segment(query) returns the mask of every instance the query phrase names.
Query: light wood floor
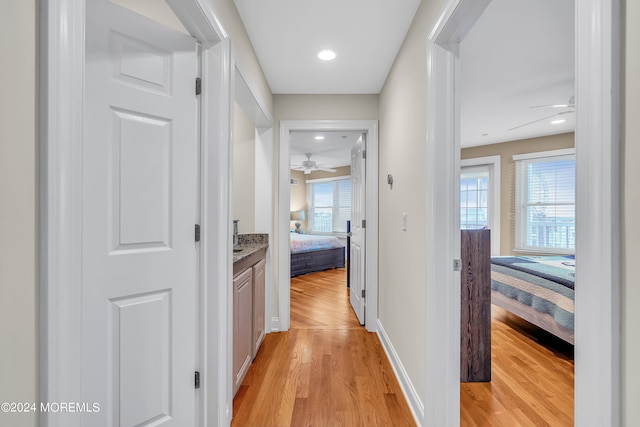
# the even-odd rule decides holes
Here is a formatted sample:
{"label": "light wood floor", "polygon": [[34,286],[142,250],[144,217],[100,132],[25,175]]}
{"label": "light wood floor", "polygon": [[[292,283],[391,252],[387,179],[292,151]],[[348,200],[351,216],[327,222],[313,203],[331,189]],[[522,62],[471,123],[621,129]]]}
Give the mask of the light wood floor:
{"label": "light wood floor", "polygon": [[242,427],[301,426],[327,427],[340,426],[416,426],[411,413],[376,334],[367,332],[359,323],[349,304],[345,268],[296,277],[291,280],[291,327],[289,332],[268,334],[258,354],[234,400],[234,415],[232,426]]}
{"label": "light wood floor", "polygon": [[[349,304],[344,268],[299,277],[291,279],[291,327],[289,332],[268,334],[234,401],[233,427],[308,426],[415,426],[415,423],[377,336],[368,332],[360,326]],[[497,307],[493,307],[492,330],[492,383],[461,383],[461,426],[573,426],[573,347],[551,336]]]}
{"label": "light wood floor", "polygon": [[527,322],[497,306],[492,306],[492,381],[488,383],[461,383],[461,426],[550,426],[554,427],[573,426],[574,392],[574,375],[573,346],[532,325]]}

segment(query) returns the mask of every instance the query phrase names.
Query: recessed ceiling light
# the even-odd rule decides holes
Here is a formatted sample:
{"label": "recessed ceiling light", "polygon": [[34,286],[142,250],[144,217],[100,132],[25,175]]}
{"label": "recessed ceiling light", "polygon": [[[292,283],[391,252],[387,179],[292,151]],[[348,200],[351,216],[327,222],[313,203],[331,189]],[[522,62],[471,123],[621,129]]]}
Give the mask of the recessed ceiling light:
{"label": "recessed ceiling light", "polygon": [[317,55],[319,59],[326,61],[330,61],[335,59],[337,55],[335,51],[329,49],[326,49],[319,51]]}
{"label": "recessed ceiling light", "polygon": [[552,121],[551,120],[551,124],[555,125],[556,124],[560,124],[566,122],[566,119],[560,119]]}
{"label": "recessed ceiling light", "polygon": [[326,138],[323,136],[315,136],[314,139],[317,140],[323,140]]}

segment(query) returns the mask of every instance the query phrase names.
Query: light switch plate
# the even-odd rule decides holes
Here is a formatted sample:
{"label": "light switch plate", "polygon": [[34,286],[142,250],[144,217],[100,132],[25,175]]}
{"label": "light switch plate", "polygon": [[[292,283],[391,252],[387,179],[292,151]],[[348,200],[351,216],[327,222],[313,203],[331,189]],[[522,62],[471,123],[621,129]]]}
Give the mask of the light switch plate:
{"label": "light switch plate", "polygon": [[403,213],[402,216],[402,229],[403,231],[407,231],[407,213]]}

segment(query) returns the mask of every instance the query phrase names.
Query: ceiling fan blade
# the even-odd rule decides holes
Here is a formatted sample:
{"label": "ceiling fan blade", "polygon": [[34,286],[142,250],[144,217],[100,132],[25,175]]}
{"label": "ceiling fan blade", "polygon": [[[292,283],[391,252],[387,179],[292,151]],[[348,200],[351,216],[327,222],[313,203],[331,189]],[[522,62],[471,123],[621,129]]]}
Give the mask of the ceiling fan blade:
{"label": "ceiling fan blade", "polygon": [[547,104],[543,105],[537,105],[528,107],[531,109],[536,108],[543,108],[547,107],[554,108],[573,108],[576,106],[573,104]]}
{"label": "ceiling fan blade", "polygon": [[317,167],[317,170],[325,171],[326,172],[335,173],[336,171],[336,169],[329,168],[325,167]]}
{"label": "ceiling fan blade", "polygon": [[567,103],[563,104],[551,104],[539,105],[531,106],[528,108],[542,108],[546,107],[559,108],[575,108],[575,97],[573,94],[569,99]]}
{"label": "ceiling fan blade", "polygon": [[550,119],[554,117],[559,116],[565,114],[572,113],[575,111],[563,111],[565,112],[561,112],[557,113],[532,121],[516,126],[512,128],[509,128],[508,131],[512,131],[520,128],[526,126],[539,122]]}

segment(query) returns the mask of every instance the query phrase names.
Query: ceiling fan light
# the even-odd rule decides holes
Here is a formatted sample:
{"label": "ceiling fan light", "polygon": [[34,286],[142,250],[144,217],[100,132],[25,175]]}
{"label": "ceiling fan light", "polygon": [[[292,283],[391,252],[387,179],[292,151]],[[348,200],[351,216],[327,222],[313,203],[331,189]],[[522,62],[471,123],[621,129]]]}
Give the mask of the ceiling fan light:
{"label": "ceiling fan light", "polygon": [[317,53],[318,58],[324,61],[329,61],[334,60],[337,56],[336,52],[332,50],[328,49],[323,49]]}

